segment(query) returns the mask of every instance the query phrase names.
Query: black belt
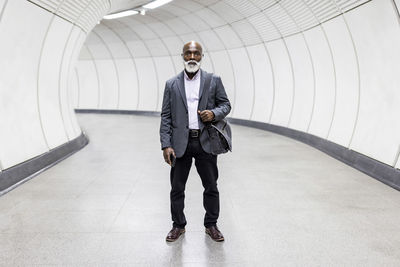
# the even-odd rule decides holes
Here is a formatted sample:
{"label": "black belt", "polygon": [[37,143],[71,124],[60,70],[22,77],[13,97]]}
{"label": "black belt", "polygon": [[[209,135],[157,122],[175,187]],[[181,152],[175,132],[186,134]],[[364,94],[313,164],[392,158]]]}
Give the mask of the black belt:
{"label": "black belt", "polygon": [[189,137],[192,138],[198,138],[200,135],[200,130],[198,129],[189,129]]}

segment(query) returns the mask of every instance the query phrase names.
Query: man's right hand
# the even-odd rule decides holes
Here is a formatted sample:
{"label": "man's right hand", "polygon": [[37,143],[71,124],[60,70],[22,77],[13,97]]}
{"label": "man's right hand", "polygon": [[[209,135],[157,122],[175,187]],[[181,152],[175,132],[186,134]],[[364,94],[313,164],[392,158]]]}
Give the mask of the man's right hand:
{"label": "man's right hand", "polygon": [[172,147],[168,147],[163,149],[163,155],[165,162],[169,164],[170,165],[172,164],[170,158],[171,153],[174,157],[176,157],[175,154],[174,149]]}

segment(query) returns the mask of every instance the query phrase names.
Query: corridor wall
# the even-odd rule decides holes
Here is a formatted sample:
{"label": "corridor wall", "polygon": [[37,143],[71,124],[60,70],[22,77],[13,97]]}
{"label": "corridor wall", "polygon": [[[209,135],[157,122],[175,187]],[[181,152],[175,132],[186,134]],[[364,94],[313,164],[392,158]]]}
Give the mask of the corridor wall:
{"label": "corridor wall", "polygon": [[[63,157],[87,143],[77,122],[68,89],[69,77],[77,60],[79,53],[87,34],[103,15],[109,11],[109,1],[79,1],[80,5],[73,10],[67,10],[74,1],[18,0],[0,0],[0,74],[0,120],[1,124],[0,139],[0,191]],[[89,8],[97,8],[96,14]],[[20,164],[25,164],[23,168],[17,169]]]}
{"label": "corridor wall", "polygon": [[298,0],[264,1],[223,0],[193,1],[176,0],[158,9],[150,11],[144,16],[139,15],[113,20],[104,20],[94,28],[82,48],[76,68],[76,76],[70,85],[74,95],[74,106],[79,109],[100,109],[160,111],[165,81],[183,69],[180,53],[184,43],[196,39],[205,47],[205,55],[202,67],[221,76],[233,106],[230,117],[266,123],[305,132],[348,148],[395,168],[400,168],[399,153],[400,124],[396,123],[400,108],[400,76],[397,72],[400,68],[400,34],[398,0],[346,1],[335,0],[313,1]]}

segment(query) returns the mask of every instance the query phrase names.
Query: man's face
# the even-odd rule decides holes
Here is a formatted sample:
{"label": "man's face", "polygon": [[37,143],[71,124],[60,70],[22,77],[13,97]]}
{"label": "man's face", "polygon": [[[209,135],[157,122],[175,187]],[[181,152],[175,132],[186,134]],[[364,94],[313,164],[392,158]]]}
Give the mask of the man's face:
{"label": "man's face", "polygon": [[200,45],[196,42],[190,42],[183,47],[183,52],[182,54],[185,68],[187,72],[192,73],[196,72],[200,68],[200,64],[202,59],[202,49]]}

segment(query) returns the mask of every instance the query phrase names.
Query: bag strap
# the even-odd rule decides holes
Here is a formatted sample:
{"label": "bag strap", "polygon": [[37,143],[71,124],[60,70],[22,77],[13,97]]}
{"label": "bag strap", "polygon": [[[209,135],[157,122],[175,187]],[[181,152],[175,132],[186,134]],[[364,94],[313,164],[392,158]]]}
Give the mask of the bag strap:
{"label": "bag strap", "polygon": [[201,101],[198,106],[204,108],[208,107],[207,106],[209,92],[209,88],[211,83],[212,78],[212,74],[208,73],[205,76],[205,81],[204,81],[202,97],[201,96]]}

